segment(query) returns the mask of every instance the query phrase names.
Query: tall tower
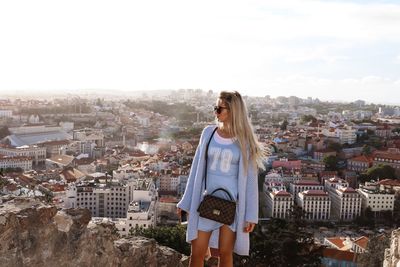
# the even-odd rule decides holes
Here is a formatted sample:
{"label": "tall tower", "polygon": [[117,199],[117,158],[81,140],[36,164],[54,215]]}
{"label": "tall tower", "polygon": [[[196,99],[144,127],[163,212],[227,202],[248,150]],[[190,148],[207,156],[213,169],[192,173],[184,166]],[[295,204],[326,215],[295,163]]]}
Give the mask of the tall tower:
{"label": "tall tower", "polygon": [[126,128],[124,125],[122,128],[123,145],[125,148],[126,144],[126,131],[127,133]]}

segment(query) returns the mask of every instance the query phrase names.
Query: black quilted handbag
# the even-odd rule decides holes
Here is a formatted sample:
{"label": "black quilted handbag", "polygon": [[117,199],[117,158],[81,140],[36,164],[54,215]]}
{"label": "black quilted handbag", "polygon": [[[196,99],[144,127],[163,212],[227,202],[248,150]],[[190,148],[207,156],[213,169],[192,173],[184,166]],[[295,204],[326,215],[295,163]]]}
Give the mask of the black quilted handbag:
{"label": "black quilted handbag", "polygon": [[[236,212],[236,203],[233,199],[230,193],[226,190],[222,188],[216,188],[211,194],[205,195],[203,200],[200,204],[198,208],[199,216],[222,223],[227,225],[231,225],[234,221]],[[205,189],[207,193],[207,168],[208,148],[212,138],[217,128],[215,128],[208,142],[206,147],[205,158],[205,170],[204,179]],[[212,195],[218,191],[224,191],[229,196],[230,200],[224,199]]]}
{"label": "black quilted handbag", "polygon": [[[205,218],[219,222],[227,225],[231,225],[234,222],[236,210],[236,202],[232,198],[228,191],[222,188],[215,189],[211,194],[205,196],[203,200],[200,204],[198,210],[200,216]],[[230,200],[223,199],[212,195],[219,190],[226,192],[230,196]]]}

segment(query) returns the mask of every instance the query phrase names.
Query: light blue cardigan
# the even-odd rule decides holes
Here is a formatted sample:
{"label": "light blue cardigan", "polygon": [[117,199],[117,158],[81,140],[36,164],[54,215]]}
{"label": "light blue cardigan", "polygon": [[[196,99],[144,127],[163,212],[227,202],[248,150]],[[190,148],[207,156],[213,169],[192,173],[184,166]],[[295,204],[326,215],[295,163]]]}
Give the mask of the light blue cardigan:
{"label": "light blue cardigan", "polygon": [[[244,223],[247,222],[258,223],[258,184],[257,171],[250,162],[247,173],[244,173],[243,157],[240,157],[239,164],[238,187],[238,220],[236,232],[236,239],[234,248],[234,252],[240,255],[249,255],[249,233],[243,233]],[[203,131],[193,160],[185,192],[181,200],[176,206],[190,213],[188,223],[186,237],[188,243],[197,238],[199,214],[197,211],[199,205],[203,198],[204,185],[203,184],[203,176],[205,168],[205,149],[208,141],[215,126],[207,126]],[[219,231],[217,228],[212,234],[210,239],[209,246],[213,248],[218,248],[218,243]]]}

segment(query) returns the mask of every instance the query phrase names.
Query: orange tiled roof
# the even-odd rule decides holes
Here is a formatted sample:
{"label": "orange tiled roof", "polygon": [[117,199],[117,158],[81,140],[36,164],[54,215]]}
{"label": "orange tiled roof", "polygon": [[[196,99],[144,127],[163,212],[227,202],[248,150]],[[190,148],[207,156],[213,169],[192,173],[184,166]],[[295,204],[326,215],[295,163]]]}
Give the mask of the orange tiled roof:
{"label": "orange tiled roof", "polygon": [[382,185],[398,186],[400,186],[400,181],[396,180],[389,179],[386,179],[378,181],[379,184]]}
{"label": "orange tiled roof", "polygon": [[354,253],[349,251],[343,251],[331,248],[324,248],[323,251],[323,257],[329,258],[346,261],[353,262],[357,261],[356,260],[356,256],[358,256]]}
{"label": "orange tiled roof", "polygon": [[355,245],[356,243],[357,245],[365,250],[367,247],[369,240],[367,237],[363,236],[359,238],[354,241]]}
{"label": "orange tiled roof", "polygon": [[345,246],[343,242],[346,240],[340,237],[332,237],[330,238],[326,238],[329,242],[335,245],[336,247],[340,249],[344,247]]}
{"label": "orange tiled roof", "polygon": [[372,162],[372,158],[367,157],[364,155],[360,155],[362,156],[355,157],[349,160],[354,161],[365,162],[369,163]]}

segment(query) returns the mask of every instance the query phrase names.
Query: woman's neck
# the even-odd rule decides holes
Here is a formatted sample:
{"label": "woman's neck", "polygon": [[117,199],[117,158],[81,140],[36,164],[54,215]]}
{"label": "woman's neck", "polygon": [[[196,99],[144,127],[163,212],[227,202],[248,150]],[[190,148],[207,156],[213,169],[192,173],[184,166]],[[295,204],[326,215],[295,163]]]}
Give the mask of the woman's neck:
{"label": "woman's neck", "polygon": [[218,127],[218,133],[221,137],[226,138],[231,138],[235,137],[231,134],[229,132],[226,126],[222,125],[221,127]]}

